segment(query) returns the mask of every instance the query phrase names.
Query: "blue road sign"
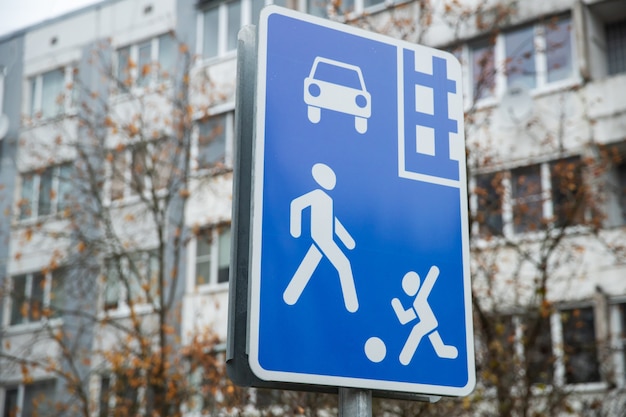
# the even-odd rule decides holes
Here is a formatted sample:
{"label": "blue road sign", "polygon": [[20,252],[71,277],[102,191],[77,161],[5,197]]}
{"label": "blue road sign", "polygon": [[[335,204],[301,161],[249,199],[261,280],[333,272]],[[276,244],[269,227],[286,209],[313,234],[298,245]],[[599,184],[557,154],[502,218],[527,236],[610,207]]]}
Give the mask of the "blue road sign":
{"label": "blue road sign", "polygon": [[459,62],[449,53],[393,39],[274,6],[263,10],[260,20],[253,189],[249,354],[251,370],[263,380],[364,388],[436,395],[467,395],[474,388],[475,378],[469,268],[469,249],[461,70]]}

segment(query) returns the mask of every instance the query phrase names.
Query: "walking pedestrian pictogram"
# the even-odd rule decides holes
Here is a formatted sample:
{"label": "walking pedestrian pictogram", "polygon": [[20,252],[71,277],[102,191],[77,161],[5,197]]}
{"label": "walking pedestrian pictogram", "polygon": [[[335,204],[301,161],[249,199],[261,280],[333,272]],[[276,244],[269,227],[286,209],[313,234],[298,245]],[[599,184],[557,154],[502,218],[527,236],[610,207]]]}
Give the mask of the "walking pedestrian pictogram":
{"label": "walking pedestrian pictogram", "polygon": [[438,321],[428,301],[428,298],[439,275],[439,270],[436,266],[432,266],[422,284],[419,275],[415,272],[411,271],[406,274],[402,281],[402,287],[404,291],[408,296],[415,297],[411,307],[405,309],[402,304],[399,298],[393,298],[391,304],[398,319],[403,326],[415,320],[420,320],[413,327],[403,347],[399,357],[400,361],[403,365],[408,365],[411,361],[423,337],[427,335],[436,353],[440,358],[453,359],[457,358],[458,352],[456,347],[449,345],[445,345],[438,330]]}
{"label": "walking pedestrian pictogram", "polygon": [[[294,199],[291,203],[290,216],[290,232],[293,237],[299,238],[301,234],[302,211],[307,207],[311,207],[311,237],[313,241],[306,254],[284,292],[283,299],[287,304],[292,305],[296,303],[324,255],[337,270],[346,309],[350,312],[356,312],[358,308],[358,300],[350,262],[334,239],[336,235],[345,246],[350,250],[355,248],[356,243],[348,231],[334,214],[332,198],[322,189],[316,189]],[[336,175],[330,167],[321,163],[316,163],[311,170],[316,183],[326,190],[334,189],[336,182]]]}

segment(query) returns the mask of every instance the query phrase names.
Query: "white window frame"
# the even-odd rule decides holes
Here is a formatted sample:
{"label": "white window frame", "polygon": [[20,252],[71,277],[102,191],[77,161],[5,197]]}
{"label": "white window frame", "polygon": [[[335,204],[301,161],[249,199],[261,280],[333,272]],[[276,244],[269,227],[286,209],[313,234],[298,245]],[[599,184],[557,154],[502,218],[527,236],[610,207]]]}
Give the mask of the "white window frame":
{"label": "white window frame", "polygon": [[[215,60],[233,57],[236,55],[236,48],[232,49],[228,49],[228,3],[240,2],[240,22],[242,27],[250,22],[252,9],[250,0],[230,0],[228,1],[223,1],[218,4],[205,8],[199,10],[197,16],[197,29],[196,36],[197,54],[205,60]],[[218,26],[217,52],[215,56],[204,56],[204,46],[205,41],[204,32],[204,21],[205,13],[212,9],[217,9],[218,15]]]}
{"label": "white window frame", "polygon": [[[221,223],[210,226],[201,228],[199,234],[211,232],[211,242],[209,258],[210,266],[210,275],[206,284],[197,284],[197,262],[198,236],[194,236],[190,241],[188,245],[189,254],[188,283],[187,287],[192,291],[197,290],[201,292],[212,292],[228,289],[229,281],[222,282],[218,282],[219,258],[220,253],[219,246],[221,230],[227,230],[230,236],[229,239],[232,239],[232,233],[231,224],[227,223]],[[230,248],[228,255],[230,259]]]}
{"label": "white window frame", "polygon": [[[108,270],[108,263],[112,257],[107,257],[102,264],[102,285],[100,309],[105,315],[124,316],[129,314],[131,310],[128,301],[128,293],[125,285],[120,281],[117,285],[118,290],[117,299],[117,305],[114,307],[107,308],[106,303],[108,281],[109,277]],[[150,263],[153,257],[158,257],[158,253],[156,249],[148,249],[144,250],[138,250],[134,252],[126,254],[118,261],[122,263],[121,267],[130,280],[130,275],[127,257],[138,255],[142,257],[140,266],[143,266],[144,270],[140,271],[141,277],[146,278],[146,268],[150,271]],[[133,311],[137,313],[148,312],[152,309],[153,305],[158,304],[158,294],[156,294],[152,305],[147,299],[145,302],[133,301]],[[140,281],[136,283],[141,290],[143,296],[143,289]]]}
{"label": "white window frame", "polygon": [[[501,204],[502,204],[502,235],[507,238],[532,235],[536,231],[524,231],[516,232],[514,228],[514,217],[513,188],[512,184],[513,180],[512,172],[518,167],[512,167],[498,171],[477,173],[477,175],[486,174],[495,174],[502,171],[502,182],[503,192]],[[569,159],[565,156],[560,158],[519,166],[520,169],[528,166],[539,165],[540,172],[542,207],[542,219],[549,219],[555,216],[554,197],[552,190],[552,181],[551,164]],[[472,192],[470,199],[470,207],[473,215],[476,215],[478,208],[478,196]],[[472,230],[472,234],[477,237],[480,237],[479,223],[474,222]],[[476,177],[472,177],[469,182],[470,190],[472,190],[477,186]],[[497,235],[490,236],[497,240],[499,236]],[[568,227],[577,227],[575,223]],[[578,155],[572,155],[571,157],[578,157]],[[584,180],[584,173],[581,174]]]}
{"label": "white window frame", "polygon": [[[156,151],[155,147],[162,143],[167,144],[168,138],[147,141],[143,141],[139,143],[127,145],[120,149],[114,148],[107,151],[111,153],[112,158],[106,162],[106,176],[105,185],[103,188],[104,196],[103,200],[107,205],[116,204],[122,204],[135,201],[140,198],[139,194],[133,189],[132,177],[133,161],[133,154],[138,145],[145,146],[148,153],[151,154]],[[121,177],[123,182],[122,187],[122,196],[114,199],[112,194],[114,182],[113,173],[114,175],[113,166],[120,156],[124,158],[124,165]],[[151,175],[144,175],[143,180],[144,191],[149,194],[153,185]],[[164,193],[168,192],[164,189],[157,189],[157,193]],[[153,175],[159,175],[156,171]],[[165,178],[166,182],[170,178]]]}
{"label": "white window frame", "polygon": [[[53,217],[61,213],[59,205],[64,201],[61,194],[61,169],[64,167],[72,168],[72,162],[67,162],[51,166],[43,170],[41,174],[36,171],[31,171],[20,174],[18,193],[17,199],[18,205],[16,212],[17,220],[23,222],[35,221],[38,219]],[[52,179],[51,190],[53,195],[50,199],[50,214],[39,215],[39,206],[41,179],[43,174],[49,169],[52,169]],[[30,204],[30,213],[22,218],[23,191],[23,187],[26,182],[25,177],[32,176],[32,186]],[[72,181],[72,178],[68,178],[67,181]]]}
{"label": "white window frame", "polygon": [[[535,86],[530,92],[531,96],[541,95],[582,83],[577,64],[577,50],[576,46],[577,38],[575,31],[574,17],[570,14],[566,15],[549,17],[541,22],[523,26],[518,29],[504,31],[495,36],[494,51],[495,83],[492,95],[474,100],[474,77],[472,65],[472,56],[471,52],[472,46],[476,41],[466,43],[461,54],[463,62],[467,62],[467,71],[465,93],[466,108],[470,108],[474,104],[483,107],[495,105],[508,89],[508,82],[506,74],[507,62],[505,39],[507,34],[532,27],[534,34]],[[570,29],[570,43],[571,71],[569,76],[561,80],[548,82],[548,74],[545,31],[552,19],[569,19]]]}
{"label": "white window frame", "polygon": [[[67,89],[72,85],[73,75],[73,70],[72,66],[61,66],[29,77],[27,78],[28,104],[27,113],[32,120],[47,120],[62,116],[72,112],[74,109],[74,102],[73,91],[76,91],[74,86],[71,91]],[[62,95],[62,103],[58,104],[58,109],[51,114],[43,114],[42,104],[43,94],[43,79],[45,75],[57,71],[62,71],[64,75],[62,89],[59,95]]]}
{"label": "white window frame", "polygon": [[[224,117],[225,151],[224,149],[223,163],[225,167],[232,168],[233,164],[234,127],[234,111],[231,104],[229,107],[228,105],[229,110],[217,111],[209,117]],[[194,130],[191,153],[192,163],[192,168],[196,171],[206,172],[207,171],[211,171],[215,168],[201,166],[199,158],[201,154],[200,149],[200,133],[199,124],[203,122],[203,120],[196,120]]]}
{"label": "white window frame", "polygon": [[[45,317],[43,311],[51,306],[52,282],[55,272],[63,270],[60,267],[54,270],[44,272],[40,271],[10,274],[5,281],[6,294],[4,298],[2,320],[0,327],[13,330],[20,329],[25,327],[38,326],[42,323],[49,323],[53,324],[61,318],[57,317]],[[11,296],[14,285],[15,278],[20,278],[25,280],[25,292],[24,296],[28,299],[32,294],[33,277],[37,274],[42,274],[44,281],[44,285],[42,297],[41,316],[38,320],[31,320],[26,317],[26,321],[21,323],[11,324],[13,304],[14,300]]]}
{"label": "white window frame", "polygon": [[4,413],[6,405],[6,391],[13,389],[17,389],[17,403],[18,409],[14,417],[22,417],[22,411],[24,408],[24,401],[26,393],[26,389],[30,386],[48,382],[55,381],[55,386],[57,382],[53,379],[42,379],[40,380],[36,380],[29,384],[20,383],[18,384],[12,384],[4,386],[0,386],[0,412]]}
{"label": "white window frame", "polygon": [[[228,48],[228,3],[240,2],[240,27],[250,24],[259,24],[253,20],[252,11],[252,0],[226,0],[219,3],[204,7],[198,10],[196,20],[196,54],[204,61],[218,61],[224,59],[234,58],[236,55],[236,46],[233,50]],[[218,27],[217,54],[214,56],[204,56],[204,44],[205,40],[204,33],[204,21],[205,11],[218,8]],[[307,0],[286,0],[287,7],[297,10],[305,10],[307,2]],[[276,3],[272,0],[263,0],[265,6]]]}
{"label": "white window frame", "polygon": [[[563,347],[564,340],[563,325],[561,318],[561,314],[566,311],[576,310],[578,308],[592,308],[595,316],[597,312],[593,303],[585,303],[578,305],[573,305],[561,306],[549,315],[550,333],[552,353],[554,360],[552,367],[552,379],[549,383],[559,387],[570,387],[578,391],[594,390],[606,388],[607,384],[602,373],[602,364],[598,356],[598,370],[600,373],[600,381],[572,383],[566,383],[565,359],[565,355]],[[514,329],[515,336],[514,345],[515,354],[522,358],[526,354],[522,343],[522,339],[524,335],[523,321],[519,314],[512,314],[511,318]],[[619,315],[616,304],[612,314]],[[542,389],[539,384],[536,388],[538,394]],[[598,339],[596,334],[594,341],[597,343]],[[622,377],[622,384],[626,384]],[[620,351],[614,354],[619,355]],[[626,339],[622,340],[626,343]]]}
{"label": "white window frame", "polygon": [[[598,381],[571,383],[566,383],[566,368],[564,347],[564,330],[561,315],[565,312],[586,308],[592,308],[594,317],[598,314],[595,307],[591,302],[578,305],[569,305],[558,308],[551,316],[551,321],[553,348],[555,353],[554,376],[555,385],[562,386],[576,387],[580,390],[593,389],[601,389],[606,386],[606,382],[602,373],[602,364],[599,357],[596,358],[598,362],[598,371],[601,379]],[[594,337],[594,343],[598,343],[597,333]],[[597,356],[600,352],[596,351]]]}
{"label": "white window frame", "polygon": [[[168,80],[164,80],[161,76],[161,71],[159,58],[160,52],[160,39],[170,34],[167,32],[157,36],[130,44],[118,47],[115,52],[114,57],[114,76],[117,82],[125,83],[126,79],[122,79],[120,75],[120,54],[122,50],[129,49],[129,60],[136,65],[130,65],[128,69],[130,80],[130,85],[125,86],[130,90],[135,92],[145,88],[154,87],[160,82],[169,81],[173,74],[169,74]],[[150,60],[148,64],[150,70],[146,77],[145,81],[139,85],[139,77],[143,70],[139,64],[139,48],[146,44],[150,44]],[[115,90],[119,92],[119,87]],[[175,38],[172,39],[176,42]],[[177,47],[175,53],[177,53]]]}

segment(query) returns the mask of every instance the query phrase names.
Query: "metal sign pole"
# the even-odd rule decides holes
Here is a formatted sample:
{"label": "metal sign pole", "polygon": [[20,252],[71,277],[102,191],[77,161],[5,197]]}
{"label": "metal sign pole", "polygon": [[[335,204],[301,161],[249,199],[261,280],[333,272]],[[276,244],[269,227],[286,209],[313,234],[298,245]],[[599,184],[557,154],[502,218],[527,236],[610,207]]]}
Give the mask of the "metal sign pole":
{"label": "metal sign pole", "polygon": [[347,388],[339,388],[339,406],[338,417],[372,417],[372,395],[371,390]]}

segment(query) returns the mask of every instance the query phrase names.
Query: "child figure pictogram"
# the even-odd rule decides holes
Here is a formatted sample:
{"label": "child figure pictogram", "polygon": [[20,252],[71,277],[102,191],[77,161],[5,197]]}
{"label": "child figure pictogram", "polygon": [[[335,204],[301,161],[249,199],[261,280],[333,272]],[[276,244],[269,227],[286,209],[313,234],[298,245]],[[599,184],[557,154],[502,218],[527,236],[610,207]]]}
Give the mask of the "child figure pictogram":
{"label": "child figure pictogram", "polygon": [[345,306],[349,312],[357,312],[359,305],[350,262],[334,239],[336,235],[346,248],[354,249],[356,243],[340,221],[334,214],[333,200],[324,190],[333,190],[336,183],[336,175],[330,167],[321,163],[316,163],[312,169],[312,175],[314,179],[323,189],[316,189],[296,198],[291,202],[290,223],[290,232],[292,236],[298,238],[301,234],[302,211],[307,207],[311,208],[310,223],[311,237],[313,242],[307,252],[284,292],[283,299],[287,304],[292,305],[296,303],[324,255],[336,269],[338,273]]}
{"label": "child figure pictogram", "polygon": [[420,319],[413,327],[400,354],[399,359],[402,365],[408,365],[411,361],[423,337],[427,335],[436,353],[440,358],[455,359],[458,355],[458,351],[455,346],[445,345],[437,329],[438,325],[438,321],[431,308],[428,302],[428,297],[439,275],[439,270],[436,266],[432,266],[422,284],[418,273],[411,271],[403,276],[402,287],[405,293],[411,297],[415,296],[412,306],[407,309],[404,308],[400,300],[397,298],[392,299],[391,304],[398,319],[403,325],[418,319]]}

